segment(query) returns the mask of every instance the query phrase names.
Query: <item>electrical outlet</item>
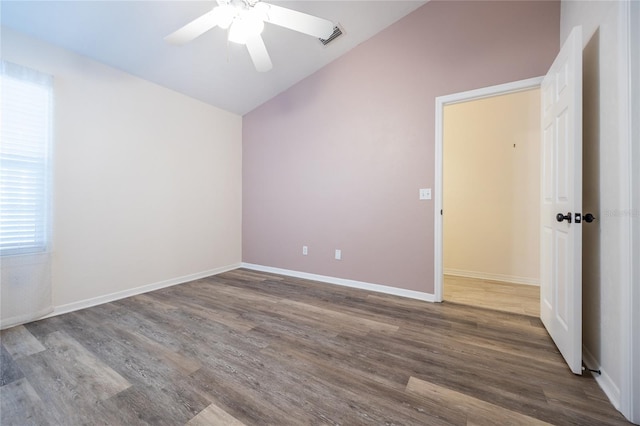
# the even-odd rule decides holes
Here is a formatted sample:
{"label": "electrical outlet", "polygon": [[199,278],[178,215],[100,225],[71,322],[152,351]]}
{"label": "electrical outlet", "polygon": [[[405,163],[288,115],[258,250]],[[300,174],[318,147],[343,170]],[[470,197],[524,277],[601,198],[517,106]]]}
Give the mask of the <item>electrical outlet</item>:
{"label": "electrical outlet", "polygon": [[307,254],[308,256],[308,248],[307,246],[303,246],[302,249],[302,254],[306,256]]}
{"label": "electrical outlet", "polygon": [[424,188],[419,190],[419,200],[427,200],[431,199],[431,189],[429,188]]}
{"label": "electrical outlet", "polygon": [[336,249],[335,252],[335,259],[337,260],[341,260],[341,251],[340,249]]}

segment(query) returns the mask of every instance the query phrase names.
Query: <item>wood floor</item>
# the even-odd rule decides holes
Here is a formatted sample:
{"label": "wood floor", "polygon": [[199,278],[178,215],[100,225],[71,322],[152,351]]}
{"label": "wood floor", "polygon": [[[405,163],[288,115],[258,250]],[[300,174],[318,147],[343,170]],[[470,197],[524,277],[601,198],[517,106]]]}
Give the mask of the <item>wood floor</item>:
{"label": "wood floor", "polygon": [[517,284],[448,275],[444,275],[444,300],[462,304],[539,317],[540,309],[540,292],[538,286]]}
{"label": "wood floor", "polygon": [[0,425],[292,425],[605,425],[628,424],[613,408],[592,378],[575,376],[568,369],[537,318],[448,303],[436,304],[244,270],[238,270],[6,330],[1,335]]}

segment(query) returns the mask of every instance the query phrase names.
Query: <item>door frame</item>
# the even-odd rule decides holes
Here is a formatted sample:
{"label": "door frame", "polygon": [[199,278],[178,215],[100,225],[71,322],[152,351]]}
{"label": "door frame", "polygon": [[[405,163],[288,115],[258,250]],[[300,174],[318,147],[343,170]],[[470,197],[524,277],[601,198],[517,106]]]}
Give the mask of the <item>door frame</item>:
{"label": "door frame", "polygon": [[442,302],[443,296],[444,267],[443,262],[443,217],[441,213],[443,208],[443,130],[444,106],[449,105],[523,91],[541,87],[543,76],[462,92],[436,97],[435,102],[435,156],[434,231],[434,302]]}
{"label": "door frame", "polygon": [[619,66],[620,121],[619,125],[623,147],[620,154],[622,173],[627,179],[628,185],[625,189],[625,202],[631,212],[623,221],[623,234],[629,234],[629,240],[621,243],[625,256],[620,260],[626,281],[622,282],[621,297],[622,302],[621,310],[621,351],[622,375],[619,396],[620,410],[628,420],[640,424],[640,337],[637,332],[640,321],[640,265],[632,260],[640,254],[640,221],[638,217],[640,206],[639,172],[637,166],[640,160],[640,124],[632,119],[640,110],[640,48],[640,28],[632,24],[640,19],[640,2],[620,2],[619,7],[619,20],[620,42],[618,46]]}

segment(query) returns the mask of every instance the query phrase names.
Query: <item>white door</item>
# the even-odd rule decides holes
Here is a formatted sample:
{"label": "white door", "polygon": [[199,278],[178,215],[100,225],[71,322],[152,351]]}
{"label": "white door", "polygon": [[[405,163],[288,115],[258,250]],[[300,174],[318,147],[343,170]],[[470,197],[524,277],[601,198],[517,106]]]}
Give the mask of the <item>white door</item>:
{"label": "white door", "polygon": [[541,298],[540,315],[542,321],[573,373],[582,374],[581,340],[582,328],[582,184],[582,34],[581,27],[575,27],[562,48],[541,85],[542,124],[541,247],[541,268],[540,272]]}

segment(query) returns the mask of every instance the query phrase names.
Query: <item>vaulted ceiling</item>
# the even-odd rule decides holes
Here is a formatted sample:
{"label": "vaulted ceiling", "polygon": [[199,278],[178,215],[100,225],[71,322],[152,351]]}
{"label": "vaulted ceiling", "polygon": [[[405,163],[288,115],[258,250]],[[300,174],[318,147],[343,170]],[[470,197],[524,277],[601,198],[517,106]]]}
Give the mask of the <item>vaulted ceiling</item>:
{"label": "vaulted ceiling", "polygon": [[216,1],[144,1],[11,1],[3,0],[0,7],[2,25],[96,60],[108,65],[234,113],[245,114],[324,66],[427,2],[422,0],[289,1],[272,1],[271,3],[328,19],[342,26],[344,34],[325,47],[316,38],[267,23],[262,35],[273,63],[273,69],[265,73],[256,72],[245,46],[227,42],[225,29],[215,28],[189,43],[181,46],[172,45],[162,40],[165,36],[212,9]]}

